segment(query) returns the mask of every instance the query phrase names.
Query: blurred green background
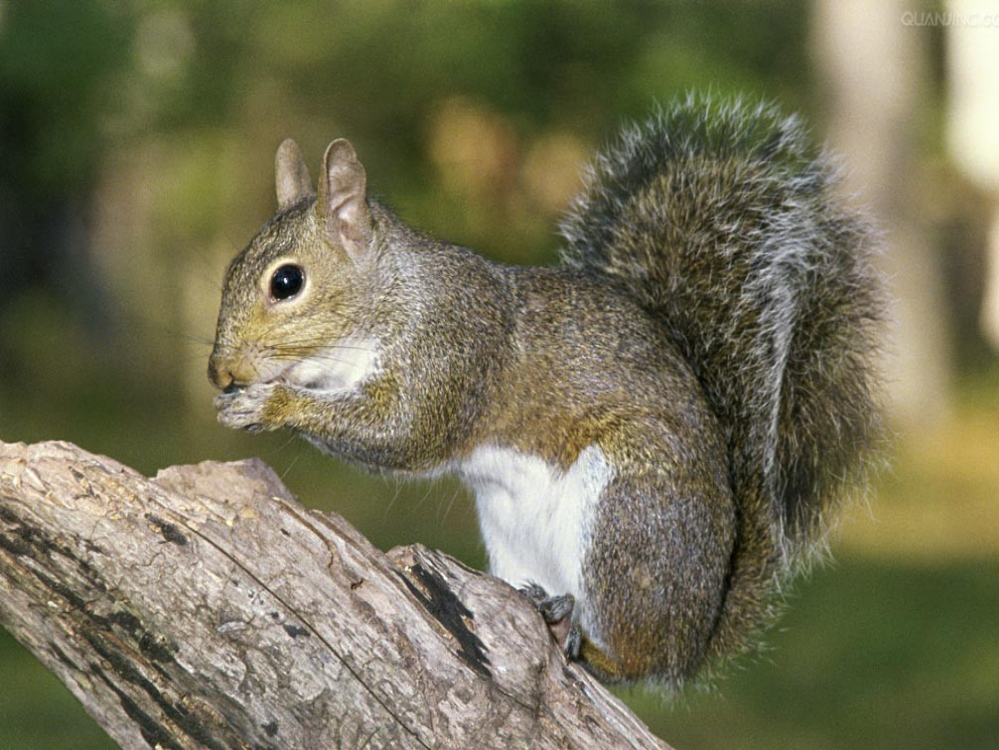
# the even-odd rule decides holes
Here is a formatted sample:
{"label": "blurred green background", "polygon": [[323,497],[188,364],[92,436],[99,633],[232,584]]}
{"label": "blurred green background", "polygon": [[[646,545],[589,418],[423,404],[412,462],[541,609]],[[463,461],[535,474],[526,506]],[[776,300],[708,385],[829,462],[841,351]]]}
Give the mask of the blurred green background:
{"label": "blurred green background", "polygon": [[[274,209],[272,155],[284,136],[298,139],[315,174],[324,146],[335,136],[353,140],[374,192],[417,227],[510,263],[550,263],[556,255],[555,222],[578,184],[581,164],[625,122],[643,117],[654,103],[694,89],[765,97],[803,115],[843,156],[848,186],[868,206],[885,232],[885,261],[897,300],[888,375],[897,435],[890,462],[870,499],[850,508],[834,545],[836,561],[799,583],[765,653],[741,660],[710,692],[691,690],[673,703],[639,690],[623,696],[658,734],[679,748],[998,747],[999,741],[999,366],[989,332],[999,328],[988,316],[990,231],[996,260],[999,177],[979,168],[997,161],[987,137],[954,137],[987,97],[986,78],[960,77],[963,47],[999,46],[999,28],[956,15],[955,4],[827,2],[806,3],[478,2],[251,3],[244,0],[0,0],[0,440],[66,439],[150,473],[171,464],[259,455],[273,465],[306,505],[338,510],[383,548],[419,540],[482,567],[473,511],[464,491],[451,481],[403,485],[340,466],[287,435],[245,436],[217,427],[205,373],[224,266]],[[98,748],[112,745],[60,684],[0,629],[0,748]]]}

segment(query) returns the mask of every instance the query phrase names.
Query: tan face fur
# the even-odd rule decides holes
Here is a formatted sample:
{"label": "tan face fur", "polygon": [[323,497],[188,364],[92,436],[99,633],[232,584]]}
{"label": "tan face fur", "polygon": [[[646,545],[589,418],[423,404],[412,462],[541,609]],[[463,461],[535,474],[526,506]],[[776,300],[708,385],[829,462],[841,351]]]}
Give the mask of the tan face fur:
{"label": "tan face fur", "polygon": [[[344,140],[334,141],[326,151],[318,196],[313,190],[307,170],[295,141],[285,140],[276,155],[276,182],[279,210],[229,266],[226,274],[214,347],[209,361],[208,376],[218,389],[239,388],[256,383],[285,382],[306,387],[322,387],[323,383],[313,382],[310,373],[325,369],[307,364],[335,360],[337,344],[355,332],[358,323],[349,311],[357,311],[366,262],[366,250],[371,238],[371,218],[366,202],[366,176],[350,144]],[[276,272],[302,280],[290,295],[274,282]]]}

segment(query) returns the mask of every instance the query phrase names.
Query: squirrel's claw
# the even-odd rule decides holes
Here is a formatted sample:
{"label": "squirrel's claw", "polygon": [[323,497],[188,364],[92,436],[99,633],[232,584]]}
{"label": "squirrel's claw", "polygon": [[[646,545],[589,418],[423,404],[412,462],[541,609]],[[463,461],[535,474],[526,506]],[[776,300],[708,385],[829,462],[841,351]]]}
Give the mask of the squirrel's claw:
{"label": "squirrel's claw", "polygon": [[535,582],[530,582],[517,589],[520,593],[530,599],[536,607],[540,607],[540,605],[548,596],[546,590]]}
{"label": "squirrel's claw", "polygon": [[583,638],[582,630],[578,622],[573,622],[570,626],[564,643],[562,647],[563,652],[570,661],[580,661]]}

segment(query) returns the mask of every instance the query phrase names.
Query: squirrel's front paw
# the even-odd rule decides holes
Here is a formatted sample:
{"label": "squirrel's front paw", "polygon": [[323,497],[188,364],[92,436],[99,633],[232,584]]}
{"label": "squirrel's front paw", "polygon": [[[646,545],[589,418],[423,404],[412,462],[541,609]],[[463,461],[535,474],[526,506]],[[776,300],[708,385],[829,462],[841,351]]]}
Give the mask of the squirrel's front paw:
{"label": "squirrel's front paw", "polygon": [[235,429],[245,429],[252,432],[277,429],[282,426],[269,417],[267,407],[280,386],[272,383],[257,383],[244,388],[221,394],[215,398],[214,403],[217,410],[218,421],[225,426]]}

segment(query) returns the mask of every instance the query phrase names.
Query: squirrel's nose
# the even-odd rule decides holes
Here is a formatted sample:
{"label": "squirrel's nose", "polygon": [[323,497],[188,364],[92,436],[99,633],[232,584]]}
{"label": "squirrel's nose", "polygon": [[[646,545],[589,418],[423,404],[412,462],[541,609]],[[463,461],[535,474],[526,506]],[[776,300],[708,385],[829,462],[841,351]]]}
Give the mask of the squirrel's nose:
{"label": "squirrel's nose", "polygon": [[234,378],[231,372],[227,369],[220,369],[215,357],[211,357],[208,364],[208,378],[213,385],[224,392],[234,384]]}

